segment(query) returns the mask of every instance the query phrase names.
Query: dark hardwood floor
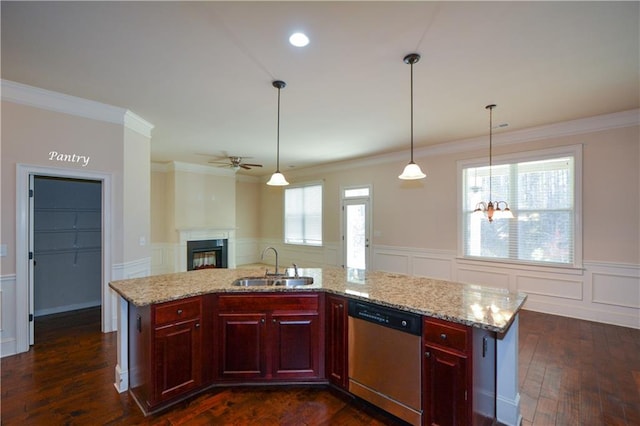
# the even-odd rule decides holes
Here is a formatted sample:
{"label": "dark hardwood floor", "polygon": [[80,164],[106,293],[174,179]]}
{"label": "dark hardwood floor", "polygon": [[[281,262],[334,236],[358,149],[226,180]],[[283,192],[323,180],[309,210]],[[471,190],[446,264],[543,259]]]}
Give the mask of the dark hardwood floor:
{"label": "dark hardwood floor", "polygon": [[640,330],[522,310],[520,317],[519,353],[519,377],[523,426],[538,425],[544,426],[553,425],[640,425]]}
{"label": "dark hardwood floor", "polygon": [[[113,387],[116,356],[116,333],[100,334],[100,309],[89,309],[36,319],[36,344],[29,352],[1,359],[1,424],[8,425],[247,425],[396,425],[402,424],[365,404],[323,388],[287,387],[214,389],[159,414],[145,418],[127,393],[118,394]],[[640,330],[625,328],[522,310],[520,322],[519,372],[523,426],[536,425],[640,425]]]}
{"label": "dark hardwood floor", "polygon": [[402,423],[369,406],[323,387],[242,387],[211,390],[158,414],[145,418],[128,393],[118,394],[114,388],[116,356],[116,333],[104,334],[100,332],[100,309],[89,309],[68,313],[36,318],[36,343],[29,352],[5,358],[1,360],[1,425],[253,425],[401,425]]}

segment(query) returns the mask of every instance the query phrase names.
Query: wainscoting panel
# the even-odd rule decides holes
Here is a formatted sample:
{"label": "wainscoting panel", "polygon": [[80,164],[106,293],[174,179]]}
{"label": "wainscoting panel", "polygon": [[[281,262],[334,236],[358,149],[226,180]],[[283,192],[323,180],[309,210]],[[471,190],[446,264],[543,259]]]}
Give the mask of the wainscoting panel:
{"label": "wainscoting panel", "polygon": [[597,303],[606,304],[639,309],[640,307],[640,281],[637,275],[635,276],[607,273],[593,272],[591,276],[592,282],[592,302]]}
{"label": "wainscoting panel", "polygon": [[264,255],[264,259],[261,259],[261,254],[266,247],[274,247],[278,252],[279,267],[281,272],[283,268],[291,268],[293,263],[301,267],[340,266],[339,260],[340,258],[340,245],[336,243],[325,242],[322,247],[292,245],[284,243],[280,241],[263,239],[259,240],[258,247],[256,254],[257,258],[256,262],[271,265],[275,264],[275,254],[270,250]]}
{"label": "wainscoting panel", "polygon": [[253,238],[236,238],[236,264],[239,268],[242,265],[257,263],[260,261],[260,256],[259,239]]}
{"label": "wainscoting panel", "polygon": [[374,269],[380,271],[395,273],[409,274],[410,269],[409,268],[410,258],[407,254],[403,253],[376,252],[374,255]]}
{"label": "wainscoting panel", "polygon": [[584,262],[583,269],[545,267],[461,259],[453,252],[390,246],[373,246],[374,270],[435,278],[506,289],[512,292],[521,292],[529,295],[523,309],[618,325],[640,329],[640,265],[599,262]]}
{"label": "wainscoting panel", "polygon": [[453,264],[452,259],[441,258],[432,256],[417,255],[413,257],[413,275],[418,276],[430,277],[445,280],[451,280]]}
{"label": "wainscoting panel", "polygon": [[509,271],[505,271],[498,269],[471,269],[466,266],[463,268],[458,267],[456,276],[458,282],[473,284],[477,284],[490,287],[510,289],[510,275]]}
{"label": "wainscoting panel", "polygon": [[151,243],[151,275],[158,275],[176,272],[175,266],[176,264],[176,250],[177,244],[163,243]]}
{"label": "wainscoting panel", "polygon": [[[113,281],[127,279],[147,277],[151,275],[151,271],[152,257],[148,257],[120,264],[113,264],[111,271],[111,276]],[[118,330],[118,315],[119,297],[115,291],[110,289],[109,293],[110,297],[108,303],[105,300],[103,304],[103,309],[108,309],[111,320],[111,328],[106,331],[114,331]]]}
{"label": "wainscoting panel", "polygon": [[581,278],[573,280],[565,279],[561,279],[556,277],[552,278],[537,276],[532,276],[521,274],[516,275],[516,287],[519,292],[523,292],[528,294],[532,294],[577,300],[583,300],[583,283]]}
{"label": "wainscoting panel", "polygon": [[1,295],[0,316],[1,320],[0,339],[0,357],[12,355],[17,353],[16,328],[16,274],[0,276],[0,289]]}

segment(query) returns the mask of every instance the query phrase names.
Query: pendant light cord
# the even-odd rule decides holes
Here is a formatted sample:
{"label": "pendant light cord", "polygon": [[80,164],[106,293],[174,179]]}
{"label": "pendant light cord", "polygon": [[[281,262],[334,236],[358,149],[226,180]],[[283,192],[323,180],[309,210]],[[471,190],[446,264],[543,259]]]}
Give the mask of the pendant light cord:
{"label": "pendant light cord", "polygon": [[277,119],[277,165],[276,172],[280,174],[279,165],[279,143],[280,123],[280,93],[281,89],[282,88],[278,87],[278,98]]}
{"label": "pendant light cord", "polygon": [[490,173],[489,188],[489,202],[492,202],[492,127],[493,129],[492,122],[492,111],[496,104],[491,104],[486,107],[487,110],[488,108],[490,113],[489,128],[489,140],[490,144],[489,151],[489,168]]}
{"label": "pendant light cord", "polygon": [[410,77],[411,75],[410,82],[410,113],[411,117],[410,121],[411,127],[411,155],[410,162],[413,163],[414,161],[413,155],[414,145],[414,118],[413,85],[413,60],[410,64]]}

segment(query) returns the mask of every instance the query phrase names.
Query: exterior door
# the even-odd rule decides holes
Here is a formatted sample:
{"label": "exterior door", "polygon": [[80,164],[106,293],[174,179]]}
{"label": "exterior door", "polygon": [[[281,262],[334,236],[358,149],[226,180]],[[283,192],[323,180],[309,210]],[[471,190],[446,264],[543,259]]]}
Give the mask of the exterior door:
{"label": "exterior door", "polygon": [[343,199],[343,241],[344,263],[344,267],[366,270],[370,267],[370,222],[369,218],[370,214],[369,200],[363,198]]}

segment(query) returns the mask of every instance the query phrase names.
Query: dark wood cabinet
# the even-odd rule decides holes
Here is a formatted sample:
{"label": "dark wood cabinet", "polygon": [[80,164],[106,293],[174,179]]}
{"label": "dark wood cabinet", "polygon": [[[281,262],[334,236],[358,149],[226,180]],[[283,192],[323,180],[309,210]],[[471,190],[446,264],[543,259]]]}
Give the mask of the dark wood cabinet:
{"label": "dark wood cabinet", "polygon": [[202,297],[195,297],[140,308],[129,305],[129,343],[130,385],[131,393],[146,413],[152,412],[199,389],[203,385],[202,374]]}
{"label": "dark wood cabinet", "polygon": [[199,318],[194,320],[187,321],[156,328],[154,340],[155,378],[155,389],[154,396],[156,401],[164,401],[199,387],[201,383],[201,339]]}
{"label": "dark wood cabinet", "polygon": [[321,366],[323,346],[320,341],[321,319],[319,294],[268,294],[266,295],[219,295],[215,317],[217,334],[218,379],[245,380],[321,380],[324,372]]}
{"label": "dark wood cabinet", "polygon": [[280,313],[271,314],[270,332],[271,364],[271,377],[281,379],[321,378],[320,362],[322,358],[320,351],[320,334],[319,311]]}
{"label": "dark wood cabinet", "polygon": [[495,418],[495,337],[491,332],[459,324],[426,317],[423,328],[424,356],[422,392],[423,396],[423,425],[434,426],[492,425]]}
{"label": "dark wood cabinet", "polygon": [[266,351],[265,347],[266,327],[266,314],[260,313],[227,313],[221,312],[216,314],[218,323],[218,339],[217,344],[220,368],[220,377],[233,378],[253,378],[265,376],[266,368]]}
{"label": "dark wood cabinet", "polygon": [[[226,293],[204,295],[163,303],[138,307],[129,303],[129,387],[131,395],[146,414],[154,413],[215,384],[302,383],[328,383],[348,391],[348,298],[333,293],[288,292]],[[423,323],[422,409],[424,425],[491,425],[495,418],[495,364],[496,360],[495,333],[426,316]]]}
{"label": "dark wood cabinet", "polygon": [[326,309],[326,374],[329,381],[334,385],[346,390],[348,386],[348,379],[347,375],[348,369],[348,316],[347,299],[343,297],[327,294],[325,303]]}

